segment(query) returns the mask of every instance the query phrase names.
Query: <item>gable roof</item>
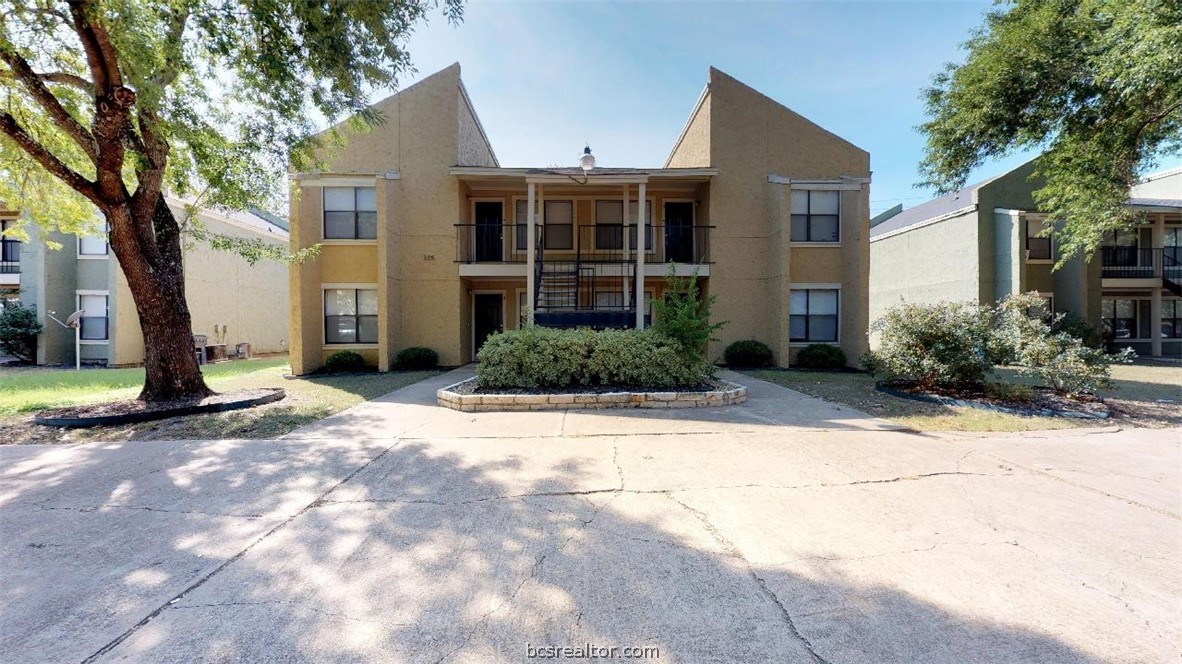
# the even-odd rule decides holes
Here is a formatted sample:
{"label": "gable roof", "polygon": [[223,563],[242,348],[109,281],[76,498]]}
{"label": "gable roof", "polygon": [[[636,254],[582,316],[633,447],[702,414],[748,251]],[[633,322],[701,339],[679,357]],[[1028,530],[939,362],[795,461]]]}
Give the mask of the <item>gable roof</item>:
{"label": "gable roof", "polygon": [[938,218],[944,217],[956,212],[970,209],[976,205],[977,189],[997,178],[990,178],[905,210],[887,219],[871,229],[870,236],[872,240],[879,237],[900,232]]}

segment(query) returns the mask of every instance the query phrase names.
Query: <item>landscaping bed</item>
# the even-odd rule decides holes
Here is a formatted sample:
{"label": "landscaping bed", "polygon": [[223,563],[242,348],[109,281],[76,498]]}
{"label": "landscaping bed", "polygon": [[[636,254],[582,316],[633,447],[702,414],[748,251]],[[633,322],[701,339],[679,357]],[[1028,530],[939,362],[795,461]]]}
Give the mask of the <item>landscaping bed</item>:
{"label": "landscaping bed", "polygon": [[568,387],[491,389],[478,387],[476,379],[469,379],[437,390],[437,402],[440,406],[467,412],[544,410],[563,410],[573,408],[678,408],[726,406],[741,403],[747,399],[747,387],[724,381],[715,381],[700,386],[675,388],[631,388],[616,386],[572,386]]}
{"label": "landscaping bed", "polygon": [[1031,417],[1061,417],[1081,419],[1108,419],[1111,413],[1104,401],[1092,395],[1065,395],[1046,388],[1032,388],[1018,389],[1008,386],[987,385],[981,388],[954,390],[921,391],[913,384],[880,384],[875,385],[877,390],[893,396],[949,406],[957,406]]}
{"label": "landscaping bed", "polygon": [[285,397],[285,390],[277,388],[255,388],[213,395],[198,399],[182,399],[152,403],[136,400],[130,400],[72,406],[41,411],[34,416],[33,421],[37,424],[67,428],[123,425],[180,416],[237,410],[279,401]]}

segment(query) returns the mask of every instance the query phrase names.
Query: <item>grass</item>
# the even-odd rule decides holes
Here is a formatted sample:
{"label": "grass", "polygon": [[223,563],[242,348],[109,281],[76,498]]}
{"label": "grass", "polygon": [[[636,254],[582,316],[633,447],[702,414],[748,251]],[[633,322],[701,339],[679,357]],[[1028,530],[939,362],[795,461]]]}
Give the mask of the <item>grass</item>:
{"label": "grass", "polygon": [[0,369],[0,441],[7,443],[42,443],[93,440],[201,439],[222,438],[273,438],[362,402],[438,374],[438,370],[411,372],[371,373],[284,379],[283,375],[289,372],[287,358],[273,358],[208,365],[202,369],[211,388],[220,392],[263,387],[282,387],[288,396],[279,402],[245,410],[172,418],[132,425],[68,430],[35,425],[30,421],[33,412],[46,408],[135,398],[143,379],[143,369],[87,369],[80,372],[58,369]]}
{"label": "grass", "polygon": [[[1144,361],[1131,365],[1113,366],[1115,389],[1100,392],[1114,412],[1110,420],[1079,420],[1067,418],[1022,416],[961,407],[950,407],[891,396],[877,391],[871,375],[860,373],[838,373],[785,370],[745,370],[751,376],[830,401],[850,406],[872,415],[889,419],[918,431],[1019,431],[1119,425],[1146,427],[1182,426],[1182,366]],[[1011,370],[998,370],[997,378],[1000,382],[1014,384],[1025,383]]]}

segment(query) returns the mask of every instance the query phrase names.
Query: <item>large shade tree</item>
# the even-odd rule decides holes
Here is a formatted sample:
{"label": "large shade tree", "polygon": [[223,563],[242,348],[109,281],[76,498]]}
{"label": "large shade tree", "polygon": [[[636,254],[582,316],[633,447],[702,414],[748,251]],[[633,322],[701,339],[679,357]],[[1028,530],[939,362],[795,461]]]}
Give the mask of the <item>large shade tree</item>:
{"label": "large shade tree", "polygon": [[921,170],[925,183],[945,193],[961,187],[971,170],[990,159],[1025,150],[1040,150],[1034,173],[1044,183],[1034,193],[1036,203],[1059,222],[1057,232],[1064,260],[1081,252],[1089,255],[1101,243],[1104,233],[1136,222],[1135,214],[1124,206],[1131,185],[1161,159],[1182,152],[1182,0],[1018,0],[998,3],[964,47],[968,53],[964,63],[947,65],[924,94],[930,120],[921,126],[928,142]]}
{"label": "large shade tree", "polygon": [[[40,227],[78,233],[94,222],[96,206],[108,221],[110,246],[126,277],[144,335],[146,379],[140,398],[151,401],[209,395],[192,350],[191,320],[184,293],[182,244],[188,227],[165,204],[164,192],[238,210],[283,196],[286,168],[309,169],[320,146],[308,139],[318,121],[346,118],[364,125],[381,120],[367,110],[368,91],[396,85],[398,75],[411,67],[404,41],[414,27],[439,8],[453,22],[461,17],[461,0],[369,0],[0,0],[0,198]],[[224,239],[218,244],[250,255],[260,247],[236,246]]]}

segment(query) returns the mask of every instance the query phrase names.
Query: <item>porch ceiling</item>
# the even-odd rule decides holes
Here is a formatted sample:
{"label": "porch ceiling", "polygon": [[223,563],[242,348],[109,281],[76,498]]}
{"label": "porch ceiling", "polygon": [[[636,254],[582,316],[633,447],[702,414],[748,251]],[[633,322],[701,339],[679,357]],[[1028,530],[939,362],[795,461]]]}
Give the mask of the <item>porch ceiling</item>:
{"label": "porch ceiling", "polygon": [[653,169],[616,168],[596,168],[586,174],[579,168],[559,168],[549,169],[527,168],[503,168],[455,166],[448,171],[473,189],[499,189],[523,187],[532,182],[556,186],[567,186],[580,188],[609,187],[627,184],[647,183],[655,187],[674,188],[681,186],[696,187],[699,183],[708,182],[718,169],[708,168]]}

